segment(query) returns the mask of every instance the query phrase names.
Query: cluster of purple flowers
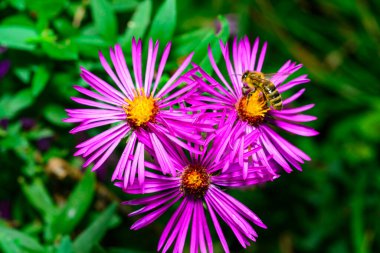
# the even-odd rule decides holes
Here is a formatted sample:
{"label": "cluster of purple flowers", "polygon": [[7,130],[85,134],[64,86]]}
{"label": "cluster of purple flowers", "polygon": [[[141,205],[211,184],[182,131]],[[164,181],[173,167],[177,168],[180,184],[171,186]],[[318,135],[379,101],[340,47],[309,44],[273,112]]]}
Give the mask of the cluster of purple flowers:
{"label": "cluster of purple flowers", "polygon": [[[158,244],[158,251],[166,252],[172,247],[174,252],[182,252],[189,230],[190,234],[190,252],[213,252],[213,245],[209,225],[212,224],[224,250],[229,253],[227,242],[220,224],[220,220],[227,224],[243,247],[256,240],[257,234],[252,225],[266,228],[263,222],[248,208],[224,191],[229,188],[244,188],[276,179],[282,171],[291,172],[293,168],[300,170],[303,162],[310,159],[306,154],[281,136],[279,130],[303,136],[315,136],[317,131],[298,123],[316,120],[314,116],[301,114],[311,108],[313,104],[296,107],[290,105],[303,94],[305,89],[301,89],[289,97],[282,96],[283,109],[275,110],[260,89],[253,89],[249,93],[243,92],[242,74],[248,71],[261,72],[266,54],[267,43],[259,49],[259,38],[253,44],[245,37],[240,40],[234,38],[231,55],[229,43],[220,42],[220,49],[224,59],[223,70],[218,67],[209,47],[209,59],[214,71],[207,73],[194,62],[191,66],[192,53],[188,56],[170,77],[165,76],[164,72],[172,44],[167,44],[159,58],[159,42],[149,41],[146,61],[142,59],[143,51],[141,41],[132,40],[132,69],[128,67],[120,46],[116,45],[110,52],[111,64],[100,54],[101,64],[115,85],[111,85],[84,68],[81,69],[81,75],[89,87],[74,86],[74,88],[88,98],[73,97],[74,102],[91,107],[84,109],[68,109],[66,122],[79,123],[70,133],[75,133],[102,126],[111,125],[109,129],[79,144],[75,155],[81,155],[85,160],[84,167],[93,164],[92,170],[98,169],[119,146],[124,147],[112,177],[114,184],[128,194],[141,196],[123,203],[127,205],[143,206],[132,214],[142,216],[130,228],[136,230],[148,225],[164,214],[172,206],[176,207],[162,234]],[[269,80],[279,94],[310,81],[306,75],[289,78],[303,66],[288,60]]]}

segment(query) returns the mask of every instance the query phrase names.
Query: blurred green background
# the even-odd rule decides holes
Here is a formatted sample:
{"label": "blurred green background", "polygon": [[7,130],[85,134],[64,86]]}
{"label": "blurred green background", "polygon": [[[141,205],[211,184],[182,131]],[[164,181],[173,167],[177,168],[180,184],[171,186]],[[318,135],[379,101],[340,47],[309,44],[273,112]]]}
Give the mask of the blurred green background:
{"label": "blurred green background", "polygon": [[[286,135],[289,139],[312,157],[312,161],[305,164],[302,173],[283,174],[277,181],[248,190],[230,193],[250,207],[268,226],[267,230],[258,229],[259,240],[244,251],[229,230],[225,229],[231,252],[284,253],[302,252],[355,253],[380,252],[380,171],[378,158],[380,137],[380,85],[378,80],[380,48],[380,1],[315,0],[279,1],[200,1],[72,0],[0,0],[0,45],[7,47],[0,56],[3,69],[10,62],[10,69],[0,81],[0,213],[0,251],[7,252],[155,252],[159,236],[169,216],[164,216],[152,225],[139,231],[130,231],[129,227],[135,219],[126,217],[131,209],[118,203],[129,198],[109,183],[110,173],[119,155],[114,155],[95,178],[94,173],[84,173],[81,169],[82,159],[72,157],[75,145],[89,136],[83,133],[73,136],[67,133],[72,126],[61,122],[65,116],[64,108],[79,107],[69,99],[79,94],[72,88],[73,84],[85,85],[79,75],[79,67],[83,66],[108,80],[98,60],[98,51],[102,50],[108,56],[108,48],[116,43],[121,43],[128,59],[132,36],[142,37],[145,42],[150,37],[161,40],[161,45],[170,40],[174,42],[166,71],[174,70],[184,56],[195,50],[194,60],[208,69],[206,50],[208,44],[217,45],[219,39],[227,40],[237,36],[248,35],[252,40],[257,36],[269,43],[264,72],[272,72],[289,58],[302,63],[305,67],[299,72],[308,73],[312,81],[306,85],[307,90],[300,103],[316,103],[310,113],[319,117],[310,125],[320,131],[320,135],[310,138]],[[223,251],[214,233],[215,252]],[[91,137],[97,130],[88,132]]]}

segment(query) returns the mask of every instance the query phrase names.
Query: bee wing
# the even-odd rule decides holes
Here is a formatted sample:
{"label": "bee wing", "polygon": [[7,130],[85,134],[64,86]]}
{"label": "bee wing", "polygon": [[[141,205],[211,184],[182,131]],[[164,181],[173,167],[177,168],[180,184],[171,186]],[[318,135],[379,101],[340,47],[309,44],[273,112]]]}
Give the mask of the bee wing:
{"label": "bee wing", "polygon": [[266,79],[271,80],[277,77],[281,77],[279,76],[283,77],[288,76],[292,73],[286,72],[277,72],[275,73],[270,73],[264,74],[264,76]]}
{"label": "bee wing", "polygon": [[242,76],[242,74],[234,73],[229,75],[233,76]]}

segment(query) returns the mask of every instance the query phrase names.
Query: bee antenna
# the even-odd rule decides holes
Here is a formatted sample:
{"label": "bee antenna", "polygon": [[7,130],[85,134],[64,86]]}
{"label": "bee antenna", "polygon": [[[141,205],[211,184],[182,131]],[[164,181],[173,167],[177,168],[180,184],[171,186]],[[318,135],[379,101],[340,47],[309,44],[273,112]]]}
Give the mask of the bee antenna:
{"label": "bee antenna", "polygon": [[229,74],[232,76],[242,76],[242,74]]}

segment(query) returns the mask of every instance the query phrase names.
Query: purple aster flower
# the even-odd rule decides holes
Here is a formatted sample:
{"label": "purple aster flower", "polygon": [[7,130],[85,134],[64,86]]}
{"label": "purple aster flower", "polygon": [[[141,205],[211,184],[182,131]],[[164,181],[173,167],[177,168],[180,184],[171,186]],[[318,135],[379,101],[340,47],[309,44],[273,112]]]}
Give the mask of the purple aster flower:
{"label": "purple aster flower", "polygon": [[[2,78],[8,71],[10,67],[10,61],[8,60],[2,60],[4,61],[0,61],[0,78]],[[7,49],[4,47],[0,47],[0,54],[4,53]]]}
{"label": "purple aster flower", "polygon": [[[161,154],[157,153],[154,157],[158,161],[154,163],[145,162],[147,167],[146,178],[142,185],[135,183],[123,191],[130,194],[150,194],[148,196],[124,202],[128,205],[142,205],[142,208],[130,214],[130,216],[140,215],[144,216],[132,225],[131,229],[137,230],[146,226],[153,222],[166,212],[173,205],[178,206],[165,227],[158,244],[158,251],[167,252],[173,246],[173,252],[182,252],[189,229],[190,229],[190,252],[213,252],[213,245],[209,225],[213,224],[225,252],[229,252],[228,245],[220,224],[220,218],[227,224],[243,247],[250,245],[250,241],[256,241],[257,234],[251,224],[266,228],[262,221],[250,210],[244,205],[226,193],[224,189],[231,188],[241,188],[273,180],[279,176],[270,174],[264,166],[249,166],[245,181],[241,173],[241,166],[237,158],[232,160],[230,155],[232,151],[228,139],[236,129],[231,129],[230,123],[220,127],[215,135],[206,142],[210,145],[200,146],[194,145],[203,152],[199,154],[191,152],[185,153],[184,149],[177,146],[167,146],[168,152],[164,159],[170,160],[176,173],[165,176],[160,172],[171,168],[162,169],[158,158]],[[247,160],[249,155],[259,149],[252,150],[250,154],[244,152],[243,159]],[[116,182],[116,186],[123,187],[123,182]],[[206,218],[206,211],[211,218],[211,223]]]}
{"label": "purple aster flower", "polygon": [[1,119],[0,120],[0,127],[4,129],[5,131],[7,129],[9,124],[9,120],[5,118]]}
{"label": "purple aster flower", "polygon": [[9,220],[11,219],[11,202],[8,200],[0,200],[0,218],[6,219]]}
{"label": "purple aster flower", "polygon": [[[76,90],[90,98],[71,98],[76,102],[96,109],[67,109],[68,117],[65,122],[81,123],[70,132],[74,133],[110,124],[111,128],[77,145],[78,150],[74,155],[80,155],[86,158],[85,167],[94,162],[93,171],[99,168],[116,148],[121,141],[126,143],[124,150],[111,179],[120,179],[124,180],[124,187],[134,183],[135,175],[138,174],[138,180],[141,184],[144,179],[144,150],[151,152],[160,152],[164,157],[166,152],[165,147],[172,141],[181,146],[192,149],[188,145],[177,138],[178,137],[197,143],[204,142],[199,135],[195,134],[199,131],[207,131],[207,127],[196,129],[194,125],[194,116],[173,107],[184,99],[194,91],[197,84],[181,74],[186,68],[190,62],[193,54],[189,55],[169,79],[165,81],[161,78],[170,52],[171,43],[167,43],[156,70],[156,62],[159,46],[158,41],[154,44],[150,39],[145,69],[145,74],[143,74],[142,47],[141,39],[137,42],[133,38],[132,45],[132,53],[133,77],[128,67],[120,45],[110,49],[110,56],[115,72],[100,52],[100,63],[116,85],[117,89],[87,70],[81,67],[81,76],[92,89],[74,86]],[[170,161],[163,160],[162,163],[169,163],[163,168],[172,168]],[[133,162],[128,158],[132,155],[136,158]],[[175,173],[171,169],[163,173]],[[182,87],[183,82],[192,83]],[[152,150],[147,149],[148,145]]]}
{"label": "purple aster flower", "polygon": [[27,117],[23,117],[22,119],[21,117],[21,123],[23,130],[28,131],[32,129],[36,124],[36,120],[32,118]]}
{"label": "purple aster flower", "polygon": [[5,61],[0,61],[0,78],[2,78],[8,71],[10,67],[10,61],[8,60],[3,60]]}
{"label": "purple aster flower", "polygon": [[[267,80],[261,74],[266,53],[267,43],[265,43],[259,51],[259,37],[252,46],[246,36],[240,42],[235,38],[233,42],[232,53],[232,63],[228,44],[219,43],[223,55],[228,76],[224,76],[215,61],[210,47],[209,50],[209,58],[217,78],[215,79],[198,67],[201,77],[194,76],[203,91],[209,95],[194,94],[186,100],[193,105],[191,110],[215,110],[209,117],[224,115],[216,112],[226,111],[227,117],[236,119],[235,123],[237,131],[244,132],[246,135],[238,135],[237,138],[232,139],[232,143],[245,143],[249,147],[257,145],[262,146],[261,150],[252,155],[252,161],[262,162],[275,173],[279,168],[283,168],[286,172],[292,172],[292,166],[299,170],[304,160],[310,160],[309,156],[278,134],[276,130],[281,129],[293,134],[304,136],[313,136],[319,133],[313,129],[298,123],[313,121],[317,117],[300,114],[312,108],[315,104],[310,104],[298,107],[291,107],[291,103],[296,100],[305,92],[305,87],[289,97],[285,97],[284,92],[310,81],[305,74],[294,78],[288,78],[303,66],[290,61],[288,61],[275,73]],[[242,77],[247,78],[245,74],[251,72],[262,77],[259,81],[269,80],[273,85],[260,88],[252,89],[246,92],[247,84],[242,82]],[[258,138],[248,140],[245,136],[254,131],[259,133]],[[271,160],[263,159],[268,156],[272,156]],[[247,174],[246,168],[243,175]]]}

